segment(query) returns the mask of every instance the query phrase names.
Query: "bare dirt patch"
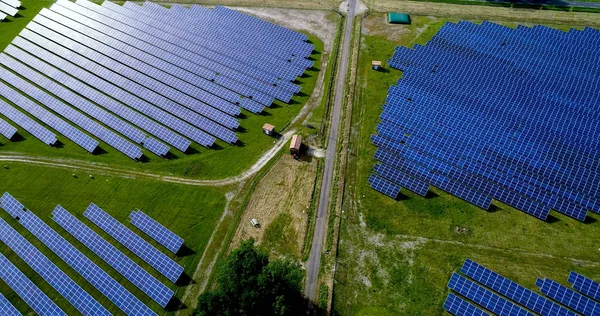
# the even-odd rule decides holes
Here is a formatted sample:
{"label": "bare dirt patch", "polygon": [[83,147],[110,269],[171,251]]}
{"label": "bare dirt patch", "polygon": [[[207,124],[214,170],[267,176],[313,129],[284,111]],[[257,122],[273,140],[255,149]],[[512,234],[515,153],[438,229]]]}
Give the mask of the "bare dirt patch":
{"label": "bare dirt patch", "polygon": [[[361,32],[363,35],[376,36],[382,37],[396,43],[400,42],[403,39],[409,37],[416,38],[425,30],[428,23],[424,23],[425,27],[418,27],[414,24],[409,25],[393,24],[388,23],[386,14],[380,13],[373,13],[364,18]],[[433,22],[439,19],[432,17],[423,17],[426,21]]]}
{"label": "bare dirt patch", "polygon": [[338,7],[340,0],[292,0],[294,1],[286,0],[217,0],[219,1],[211,0],[176,0],[175,3],[186,4],[203,4],[209,6],[217,3],[221,5],[234,6],[270,7],[285,8],[329,10],[335,9]]}
{"label": "bare dirt patch", "polygon": [[336,20],[337,13],[330,11],[308,10],[287,9],[243,7],[233,7],[231,8],[257,17],[261,19],[266,20],[281,26],[298,31],[308,32],[317,36],[323,41],[326,53],[331,51],[336,31]]}
{"label": "bare dirt patch", "polygon": [[[277,241],[272,254],[279,254],[280,250],[284,249],[299,257],[302,251],[308,217],[317,169],[317,161],[297,161],[285,154],[272,168],[257,186],[242,217],[231,245],[232,249],[238,246],[240,241],[253,238],[260,244],[263,240],[266,231],[270,229],[281,236],[281,240]],[[290,220],[283,225],[277,223],[280,227],[275,231],[270,226],[282,213]],[[252,218],[256,218],[260,222],[261,228],[254,228],[250,223]]]}
{"label": "bare dirt patch", "polygon": [[575,26],[585,25],[590,26],[600,26],[600,20],[596,13],[565,12],[544,10],[522,9],[517,9],[472,5],[464,5],[411,1],[387,0],[364,0],[369,9],[375,12],[380,12],[399,11],[415,15],[426,16],[446,17],[458,19],[479,20],[520,21],[527,21],[531,23],[542,23],[559,24]]}

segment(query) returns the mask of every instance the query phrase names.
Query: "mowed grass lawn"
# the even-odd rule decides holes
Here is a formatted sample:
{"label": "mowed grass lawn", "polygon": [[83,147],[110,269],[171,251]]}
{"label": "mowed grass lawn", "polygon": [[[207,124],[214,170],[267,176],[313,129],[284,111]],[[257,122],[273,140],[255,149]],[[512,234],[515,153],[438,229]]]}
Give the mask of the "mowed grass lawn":
{"label": "mowed grass lawn", "polygon": [[[301,92],[293,97],[289,104],[277,100],[259,116],[243,109],[239,120],[241,128],[237,134],[240,141],[238,145],[230,145],[218,140],[213,148],[207,149],[193,142],[190,150],[186,154],[171,147],[172,158],[168,159],[161,158],[142,148],[146,157],[145,162],[135,162],[100,140],[100,149],[96,154],[92,155],[59,133],[55,132],[62,145],[55,148],[46,146],[22,129],[18,131],[23,140],[15,142],[10,142],[0,138],[0,153],[23,154],[32,156],[82,160],[139,170],[205,179],[218,179],[239,174],[254,164],[265,151],[273,145],[273,139],[262,134],[262,126],[266,123],[274,124],[279,131],[285,127],[296,117],[311,95],[321,68],[321,54],[323,50],[323,43],[318,37],[308,34],[309,40],[314,44],[315,49],[310,57],[314,62],[314,66],[295,82],[301,86]],[[53,1],[30,1],[23,1],[24,10],[20,11],[21,16],[10,18],[10,22],[0,22],[0,50],[3,50],[37,13],[43,7],[49,7]],[[0,118],[10,121],[0,114]],[[6,71],[1,65],[0,71]]]}
{"label": "mowed grass lawn", "polygon": [[[177,297],[181,298],[185,290],[185,285],[191,282],[199,282],[203,280],[184,280],[179,287],[169,281],[123,246],[102,231],[82,215],[91,201],[97,205],[169,256],[185,267],[185,273],[188,277],[192,276],[214,229],[224,209],[226,202],[222,189],[204,188],[132,179],[117,178],[98,175],[94,175],[93,179],[87,174],[78,174],[75,179],[70,171],[11,163],[0,169],[0,195],[7,191],[11,194],[119,282],[159,314],[163,314],[164,310],[142,292],[70,235],[51,219],[50,215],[54,208],[59,204],[81,220],[162,282],[177,292]],[[183,257],[176,257],[129,223],[128,216],[133,209],[139,209],[166,226],[185,240],[185,246],[190,248]],[[23,235],[89,293],[113,313],[120,314],[119,309],[32,235],[15,220],[10,217],[4,210],[0,210],[0,216]],[[5,255],[69,315],[75,315],[79,313],[35,272],[4,244],[0,243],[0,252]],[[25,313],[32,312],[27,306],[4,282],[0,281],[0,292],[4,295],[21,311]]]}
{"label": "mowed grass lawn", "polygon": [[358,100],[353,112],[353,133],[348,183],[339,251],[339,262],[334,290],[334,311],[340,315],[443,315],[442,305],[448,292],[447,283],[453,271],[458,271],[466,258],[470,258],[534,290],[536,277],[548,277],[565,284],[570,270],[574,270],[600,282],[600,254],[597,238],[600,234],[600,216],[590,212],[588,223],[581,223],[555,212],[549,222],[544,222],[495,201],[491,211],[487,212],[437,189],[426,198],[421,197],[404,190],[400,201],[395,201],[369,188],[367,180],[376,161],[372,158],[376,149],[368,138],[375,132],[389,85],[395,84],[402,73],[386,66],[390,71],[377,72],[370,70],[370,60],[386,60],[391,57],[397,45],[424,44],[446,21],[424,17],[413,17],[413,23],[398,42],[375,36],[363,35],[357,83]]}

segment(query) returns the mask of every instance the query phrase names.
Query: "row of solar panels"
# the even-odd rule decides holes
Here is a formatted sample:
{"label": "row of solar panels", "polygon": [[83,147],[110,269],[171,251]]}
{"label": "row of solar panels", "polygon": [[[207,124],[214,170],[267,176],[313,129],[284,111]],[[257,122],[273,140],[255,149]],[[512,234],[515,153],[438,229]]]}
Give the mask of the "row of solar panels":
{"label": "row of solar panels", "polygon": [[538,279],[536,283],[540,290],[546,297],[540,295],[467,258],[461,269],[462,275],[454,272],[447,287],[455,292],[449,294],[444,304],[444,309],[454,315],[460,316],[467,315],[490,315],[490,311],[493,315],[504,315],[527,316],[531,315],[554,316],[600,315],[600,284],[575,272],[570,273],[568,280],[572,285],[574,290],[549,279]]}
{"label": "row of solar panels", "polygon": [[[590,29],[566,33],[541,27],[511,29],[487,22],[480,25],[463,22],[457,24],[447,23],[428,44],[414,49],[398,48],[389,64],[404,71],[403,78],[390,88],[377,133],[370,138],[378,148],[375,157],[379,162],[369,180],[371,187],[393,198],[397,197],[402,187],[424,196],[431,184],[484,209],[495,199],[545,221],[552,209],[584,222],[588,209],[600,213],[600,198],[598,191],[600,169],[597,134],[600,130],[600,118],[597,110],[600,103],[600,82],[586,75],[595,70],[588,62],[600,57],[600,53],[584,42],[600,43],[600,31]],[[577,61],[577,71],[557,72],[565,61],[582,54],[593,57]],[[551,43],[542,44],[536,33],[556,35]],[[536,86],[539,79],[551,80],[548,84]],[[561,45],[565,43],[582,43],[581,46]],[[577,99],[572,95],[586,95]],[[511,63],[518,59],[526,62]],[[555,73],[549,76],[546,69]]]}
{"label": "row of solar panels", "polygon": [[[0,199],[0,207],[13,217],[26,229],[125,313],[129,315],[156,315],[152,310],[58,233],[9,194],[5,193]],[[163,308],[168,304],[174,294],[172,290],[141,267],[101,236],[59,205],[52,213],[53,220],[67,232],[142,291]],[[0,218],[0,239],[72,305],[84,315],[111,315],[106,309],[5,221]],[[176,282],[183,272],[183,268],[174,261],[92,203],[83,215],[171,281]],[[4,257],[0,255],[0,260],[4,261],[0,277],[39,315],[65,315],[57,305],[53,302],[17,268]],[[133,224],[168,249],[176,253],[183,243],[182,239],[140,211],[135,211]]]}
{"label": "row of solar panels", "polygon": [[8,14],[9,15],[13,17],[15,17],[16,16],[19,10],[17,9],[21,7],[21,2],[17,0],[0,0],[0,21],[4,20]]}
{"label": "row of solar panels", "polygon": [[[90,152],[94,152],[98,145],[96,137],[133,159],[140,159],[143,153],[138,144],[159,156],[164,156],[170,151],[169,145],[185,152],[193,141],[205,147],[211,147],[217,138],[232,145],[238,141],[236,130],[239,126],[237,118],[242,108],[254,113],[260,113],[277,98],[287,103],[301,88],[291,82],[313,64],[306,59],[312,50],[312,44],[303,43],[311,47],[310,52],[301,54],[294,48],[288,49],[299,57],[289,62],[282,57],[273,55],[267,47],[260,48],[228,40],[223,34],[236,33],[246,34],[246,41],[254,39],[252,33],[242,29],[245,23],[240,23],[234,28],[221,29],[220,24],[200,32],[191,32],[188,24],[178,21],[160,22],[163,14],[150,12],[146,8],[156,10],[159,6],[148,3],[137,11],[106,2],[102,6],[86,1],[71,2],[66,0],[59,0],[49,9],[43,9],[0,56],[0,62],[8,71],[2,71],[4,84],[0,81],[0,94],[25,111]],[[20,117],[16,121],[9,118],[49,145],[56,143],[46,131],[34,133],[40,127]],[[285,49],[292,42],[277,38],[275,33],[270,38],[277,43],[270,46]],[[249,18],[247,23],[251,24],[257,18]],[[25,100],[27,95],[38,102]],[[71,123],[88,133],[83,133]]]}

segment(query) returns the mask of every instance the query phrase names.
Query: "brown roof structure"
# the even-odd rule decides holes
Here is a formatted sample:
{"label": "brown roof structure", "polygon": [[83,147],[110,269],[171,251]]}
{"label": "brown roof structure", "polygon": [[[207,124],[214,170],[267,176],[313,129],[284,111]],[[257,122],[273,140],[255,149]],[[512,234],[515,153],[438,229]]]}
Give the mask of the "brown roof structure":
{"label": "brown roof structure", "polygon": [[290,145],[290,152],[295,153],[299,152],[299,151],[301,147],[302,140],[302,136],[300,135],[293,135]]}
{"label": "brown roof structure", "polygon": [[276,126],[266,123],[263,126],[263,130],[266,130],[271,132],[274,131],[275,127]]}

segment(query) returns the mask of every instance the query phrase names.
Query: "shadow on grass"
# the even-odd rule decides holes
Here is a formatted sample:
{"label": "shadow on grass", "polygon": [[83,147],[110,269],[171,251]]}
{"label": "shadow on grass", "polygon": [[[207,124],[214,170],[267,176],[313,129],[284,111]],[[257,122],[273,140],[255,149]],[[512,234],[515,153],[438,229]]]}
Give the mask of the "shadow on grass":
{"label": "shadow on grass", "polygon": [[13,137],[9,140],[12,142],[21,142],[26,140],[26,138],[24,138],[21,134],[17,133],[15,133]]}
{"label": "shadow on grass", "polygon": [[430,199],[439,197],[440,196],[436,193],[430,190],[429,190],[425,196],[426,199]]}
{"label": "shadow on grass", "polygon": [[197,282],[190,277],[190,276],[185,273],[182,273],[182,274],[177,281],[178,282],[175,282],[176,285],[181,287],[190,285],[197,284]]}
{"label": "shadow on grass", "polygon": [[59,140],[57,140],[53,146],[53,147],[58,148],[64,148],[64,143],[63,143]]}
{"label": "shadow on grass", "polygon": [[179,157],[170,151],[162,158],[164,158],[168,160],[175,160],[179,158]]}
{"label": "shadow on grass", "polygon": [[173,297],[165,307],[165,311],[170,312],[174,312],[188,309],[188,307],[180,300],[177,297]]}
{"label": "shadow on grass", "polygon": [[546,222],[552,224],[557,223],[562,221],[558,218],[552,215],[548,215],[547,220],[546,218]]}
{"label": "shadow on grass", "polygon": [[490,213],[493,213],[498,211],[503,209],[498,206],[493,204],[491,204],[487,211]]}
{"label": "shadow on grass", "polygon": [[586,224],[593,224],[597,222],[598,221],[597,219],[593,217],[587,216],[584,222]]}
{"label": "shadow on grass", "polygon": [[[199,150],[191,146],[189,146],[185,153],[188,155],[191,155],[200,153]],[[219,145],[215,143],[211,148],[214,149],[219,149],[220,146]]]}
{"label": "shadow on grass", "polygon": [[176,254],[177,257],[184,257],[196,254],[196,252],[184,244],[183,244]]}
{"label": "shadow on grass", "polygon": [[98,145],[94,151],[93,150],[93,155],[104,155],[109,153],[101,147],[99,146]]}
{"label": "shadow on grass", "polygon": [[410,196],[405,195],[404,193],[400,192],[396,198],[396,201],[403,201],[411,199],[408,197]]}

